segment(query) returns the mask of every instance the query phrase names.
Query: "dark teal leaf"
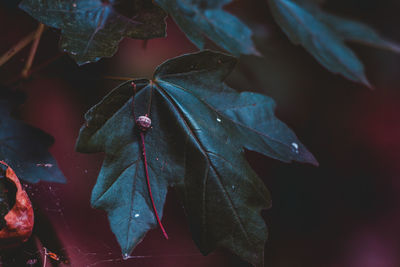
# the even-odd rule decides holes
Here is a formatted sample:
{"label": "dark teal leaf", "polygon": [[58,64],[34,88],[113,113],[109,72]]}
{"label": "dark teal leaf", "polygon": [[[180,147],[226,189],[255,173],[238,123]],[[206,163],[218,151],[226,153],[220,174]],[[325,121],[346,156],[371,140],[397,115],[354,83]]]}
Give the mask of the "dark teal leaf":
{"label": "dark teal leaf", "polygon": [[[202,253],[206,255],[218,247],[226,248],[256,266],[263,266],[264,244],[267,238],[267,229],[259,211],[270,206],[270,197],[267,189],[246,161],[244,155],[244,148],[287,162],[296,161],[317,164],[313,156],[300,142],[291,130],[274,116],[275,103],[266,96],[248,92],[239,93],[224,84],[225,78],[232,70],[236,62],[235,58],[211,51],[204,51],[199,53],[186,55],[168,61],[157,68],[152,81],[144,80],[135,81],[140,90],[135,97],[135,116],[150,114],[154,126],[146,133],[146,149],[150,171],[150,177],[158,211],[162,212],[168,186],[175,187],[180,193],[195,241]],[[77,143],[77,151],[89,153],[105,151],[106,156],[92,195],[92,205],[107,211],[112,229],[121,245],[124,254],[129,254],[140,241],[148,230],[155,227],[156,223],[145,182],[143,161],[132,111],[132,88],[128,82],[114,90],[86,114],[86,124],[82,127]]]}
{"label": "dark teal leaf", "polygon": [[[229,123],[235,124],[235,130],[239,135],[235,136],[245,148],[252,150],[283,161],[289,162],[293,160],[301,162],[307,162],[316,164],[315,159],[301,143],[287,126],[276,118],[274,114],[275,104],[271,98],[260,94],[248,92],[238,93],[224,83],[224,80],[233,69],[236,63],[235,58],[209,51],[205,51],[201,53],[180,57],[169,61],[161,65],[155,72],[155,81],[159,84],[163,84],[166,88],[172,85],[193,95],[207,105],[217,116],[215,120],[219,125],[222,121],[222,117],[226,117]],[[195,107],[192,114],[200,113]],[[187,100],[182,98],[182,102]],[[298,152],[294,154],[294,149]]]}
{"label": "dark teal leaf", "polygon": [[340,17],[324,12],[321,9],[319,13],[320,18],[340,36],[347,41],[359,42],[360,43],[385,49],[398,53],[400,52],[400,46],[393,42],[387,40],[382,37],[371,27],[360,22]]}
{"label": "dark teal leaf", "polygon": [[353,41],[362,42],[367,44],[392,50],[396,52],[400,51],[399,46],[382,38],[371,28],[361,23],[346,19],[341,18],[322,11],[316,4],[319,1],[301,0],[269,0],[269,4],[275,19],[280,26],[292,42],[296,44],[300,44],[317,59],[317,61],[329,70],[334,73],[340,74],[353,81],[360,82],[371,87],[365,75],[364,66],[355,54],[345,43],[345,41]]}
{"label": "dark teal leaf", "polygon": [[53,143],[53,138],[42,131],[12,118],[11,113],[21,101],[15,95],[11,96],[3,91],[0,100],[0,159],[8,164],[12,167],[19,178],[27,182],[35,183],[41,181],[65,183],[65,178],[59,169],[55,160],[47,150]]}
{"label": "dark teal leaf", "polygon": [[171,15],[182,30],[188,37],[199,49],[203,49],[205,45],[205,36],[227,51],[238,56],[241,54],[252,54],[259,55],[251,39],[252,31],[236,17],[223,10],[223,6],[231,2],[232,0],[155,0],[161,7]]}
{"label": "dark teal leaf", "polygon": [[103,57],[112,57],[117,50],[119,42],[125,37],[129,37],[137,39],[147,39],[161,37],[165,37],[165,12],[153,4],[151,0],[111,0],[107,1],[97,0],[82,0],[78,1],[58,0],[23,0],[20,5],[21,10],[22,9],[41,22],[51,27],[61,29],[62,37],[60,46],[62,50],[67,52],[76,60],[78,64],[83,64],[96,61]]}

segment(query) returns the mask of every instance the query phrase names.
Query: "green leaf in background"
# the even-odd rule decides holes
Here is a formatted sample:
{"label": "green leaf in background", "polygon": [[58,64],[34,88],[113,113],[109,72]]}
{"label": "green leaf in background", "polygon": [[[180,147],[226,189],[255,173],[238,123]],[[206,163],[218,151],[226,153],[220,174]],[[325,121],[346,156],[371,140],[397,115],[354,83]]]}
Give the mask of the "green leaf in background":
{"label": "green leaf in background", "polygon": [[345,19],[322,11],[317,4],[318,1],[302,0],[269,0],[269,4],[274,17],[277,22],[292,42],[296,44],[300,44],[317,59],[317,61],[329,70],[334,73],[340,74],[353,81],[362,83],[370,87],[371,86],[365,74],[364,66],[353,51],[346,45],[345,41],[354,41],[391,50],[395,52],[400,52],[400,46],[386,40],[381,37],[370,27],[358,22],[349,19]]}
{"label": "green leaf in background", "polygon": [[237,56],[241,54],[259,54],[255,47],[251,37],[253,31],[236,17],[223,10],[223,6],[233,1],[231,0],[155,0],[164,10],[168,12],[186,35],[199,49],[204,49],[206,37],[225,50]]}
{"label": "green leaf in background", "polygon": [[67,52],[75,59],[78,64],[83,64],[96,61],[103,57],[110,57],[114,55],[117,50],[119,42],[125,37],[129,37],[137,39],[147,39],[161,37],[165,37],[165,12],[153,4],[151,0],[110,0],[106,1],[96,0],[78,0],[74,1],[64,0],[23,0],[19,7],[41,22],[51,27],[61,29],[62,37],[60,46],[62,50]]}
{"label": "green leaf in background", "polygon": [[[273,100],[263,95],[247,92],[238,93],[223,82],[233,69],[237,59],[224,54],[208,51],[193,53],[169,60],[157,68],[153,80],[135,80],[138,91],[134,103],[136,116],[150,114],[153,126],[146,134],[145,138],[147,159],[149,167],[151,185],[157,209],[161,215],[168,187],[176,187],[180,195],[191,227],[194,240],[203,254],[207,254],[219,247],[226,248],[256,266],[263,266],[264,245],[267,238],[267,229],[259,211],[271,205],[269,192],[243,156],[245,148],[285,162],[294,161],[317,164],[313,156],[300,142],[292,131],[274,116],[275,105]],[[115,89],[86,114],[86,124],[82,127],[77,143],[77,150],[84,153],[105,152],[105,159],[92,194],[92,205],[107,211],[112,229],[121,246],[123,254],[128,255],[142,239],[146,232],[157,225],[148,193],[141,150],[132,110],[132,88],[130,83],[125,83]]]}
{"label": "green leaf in background", "polygon": [[12,118],[11,113],[21,102],[19,96],[7,92],[3,89],[0,96],[0,160],[4,161],[12,167],[19,178],[27,182],[34,183],[41,181],[64,183],[66,180],[62,173],[59,169],[55,160],[47,150],[53,143],[53,138],[42,131]]}

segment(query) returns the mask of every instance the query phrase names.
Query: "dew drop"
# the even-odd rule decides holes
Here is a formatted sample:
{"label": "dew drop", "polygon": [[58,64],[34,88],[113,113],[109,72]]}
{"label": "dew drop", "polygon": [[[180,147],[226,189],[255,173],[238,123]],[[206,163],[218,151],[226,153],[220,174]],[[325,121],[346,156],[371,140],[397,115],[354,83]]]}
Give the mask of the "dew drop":
{"label": "dew drop", "polygon": [[137,214],[134,215],[135,218],[137,218],[141,215],[137,213]]}
{"label": "dew drop", "polygon": [[215,119],[218,121],[216,122],[220,122],[223,121],[219,118]]}
{"label": "dew drop", "polygon": [[123,256],[123,260],[128,260],[130,258],[128,254],[126,252]]}
{"label": "dew drop", "polygon": [[235,190],[235,185],[232,185],[232,190]]}
{"label": "dew drop", "polygon": [[71,5],[75,8],[78,6],[76,5],[78,4],[74,3]]}
{"label": "dew drop", "polygon": [[292,150],[296,153],[298,154],[299,152],[299,145],[296,143],[294,142],[290,145],[292,145]]}

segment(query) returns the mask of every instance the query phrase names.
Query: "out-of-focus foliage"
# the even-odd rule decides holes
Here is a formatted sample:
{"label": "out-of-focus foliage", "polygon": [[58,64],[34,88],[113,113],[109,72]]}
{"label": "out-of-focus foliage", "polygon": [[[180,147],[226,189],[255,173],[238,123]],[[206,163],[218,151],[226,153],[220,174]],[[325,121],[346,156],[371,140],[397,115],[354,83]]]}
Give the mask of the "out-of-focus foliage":
{"label": "out-of-focus foliage", "polygon": [[165,36],[165,12],[155,5],[150,1],[140,0],[105,1],[95,0],[72,1],[45,0],[23,0],[19,7],[41,22],[49,26],[60,29],[62,34],[61,46],[61,50],[68,52],[76,61],[78,64],[82,64],[96,61],[103,57],[111,57],[117,50],[119,42],[125,37],[129,37],[139,39],[147,39]]}
{"label": "out-of-focus foliage", "polygon": [[0,159],[14,168],[19,178],[27,182],[35,183],[39,181],[59,182],[64,183],[65,179],[57,165],[55,160],[48,151],[53,142],[53,138],[42,131],[13,118],[11,114],[22,101],[21,96],[9,92],[3,88],[0,97]]}
{"label": "out-of-focus foliage", "polygon": [[350,41],[361,42],[366,44],[391,50],[396,52],[400,52],[400,46],[381,38],[374,30],[365,24],[333,15],[321,10],[315,1],[305,0],[269,0],[269,4],[273,15],[277,22],[292,42],[296,44],[301,44],[309,52],[325,67],[332,72],[340,74],[353,81],[360,82],[368,86],[371,86],[365,75],[364,66],[353,51],[346,45],[345,41]]}
{"label": "out-of-focus foliage", "polygon": [[233,0],[187,0],[183,1],[179,0],[156,0],[156,2],[169,13],[187,36],[199,49],[203,49],[207,38],[211,39],[219,46],[234,55],[238,56],[241,54],[258,54],[251,37],[252,37],[252,30],[242,22],[235,16],[223,10],[224,5],[229,4]]}

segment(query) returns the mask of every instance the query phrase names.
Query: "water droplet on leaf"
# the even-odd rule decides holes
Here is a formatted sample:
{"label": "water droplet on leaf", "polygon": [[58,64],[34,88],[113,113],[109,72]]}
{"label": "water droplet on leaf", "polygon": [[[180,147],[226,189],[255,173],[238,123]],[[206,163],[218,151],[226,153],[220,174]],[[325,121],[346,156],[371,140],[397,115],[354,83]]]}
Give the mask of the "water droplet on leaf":
{"label": "water droplet on leaf", "polygon": [[296,143],[294,142],[290,145],[292,145],[292,149],[297,155],[299,152],[299,145]]}

